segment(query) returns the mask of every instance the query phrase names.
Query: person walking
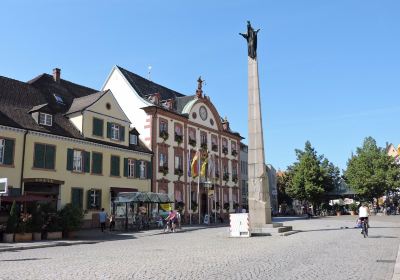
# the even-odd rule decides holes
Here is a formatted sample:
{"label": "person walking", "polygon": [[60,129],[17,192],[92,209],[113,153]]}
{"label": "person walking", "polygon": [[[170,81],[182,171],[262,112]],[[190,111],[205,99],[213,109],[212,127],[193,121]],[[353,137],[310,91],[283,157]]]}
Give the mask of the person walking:
{"label": "person walking", "polygon": [[104,208],[102,208],[100,213],[99,214],[99,220],[101,228],[101,231],[104,232],[105,228],[106,221],[107,217],[107,213],[104,210]]}
{"label": "person walking", "polygon": [[113,231],[115,228],[115,215],[113,214],[111,214],[109,218],[110,223],[109,228],[110,231]]}

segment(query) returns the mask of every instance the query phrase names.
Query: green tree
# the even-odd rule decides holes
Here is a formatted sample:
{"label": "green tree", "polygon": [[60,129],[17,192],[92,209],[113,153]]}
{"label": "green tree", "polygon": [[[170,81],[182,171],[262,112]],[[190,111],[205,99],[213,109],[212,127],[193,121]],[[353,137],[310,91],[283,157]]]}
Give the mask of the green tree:
{"label": "green tree", "polygon": [[321,202],[324,193],[333,189],[340,181],[340,172],[338,168],[331,163],[322,155],[318,155],[315,149],[311,145],[310,141],[306,141],[304,150],[296,150],[297,162],[288,168],[289,180],[287,192],[291,197],[303,201],[305,200],[314,204]]}
{"label": "green tree", "polygon": [[288,185],[289,187],[290,177],[291,173],[287,171],[285,172],[279,172],[278,177],[277,175],[277,180],[278,200],[278,204],[280,205],[284,202],[289,205],[293,204],[292,203],[292,199],[287,193]]}
{"label": "green tree", "polygon": [[394,158],[387,155],[385,149],[378,147],[375,140],[371,137],[366,137],[362,147],[358,147],[355,155],[352,155],[348,161],[347,165],[347,169],[344,174],[345,180],[358,194],[361,197],[371,202],[375,198],[377,199],[386,193],[386,192],[395,190],[400,187],[400,167],[395,162]]}

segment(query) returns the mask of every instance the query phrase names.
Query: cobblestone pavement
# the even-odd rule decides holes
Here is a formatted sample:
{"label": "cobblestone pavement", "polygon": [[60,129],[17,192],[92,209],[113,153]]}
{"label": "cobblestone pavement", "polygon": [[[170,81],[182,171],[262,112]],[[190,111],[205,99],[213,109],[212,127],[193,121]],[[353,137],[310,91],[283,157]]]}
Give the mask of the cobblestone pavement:
{"label": "cobblestone pavement", "polygon": [[400,233],[400,216],[386,217],[371,217],[370,237],[363,239],[359,229],[354,228],[356,218],[348,216],[318,219],[284,221],[286,225],[292,225],[303,232],[284,237],[228,238],[229,228],[190,229],[178,233],[141,235],[136,238],[64,247],[57,247],[0,253],[0,279],[175,279],[375,279],[392,279],[393,271],[398,250]]}

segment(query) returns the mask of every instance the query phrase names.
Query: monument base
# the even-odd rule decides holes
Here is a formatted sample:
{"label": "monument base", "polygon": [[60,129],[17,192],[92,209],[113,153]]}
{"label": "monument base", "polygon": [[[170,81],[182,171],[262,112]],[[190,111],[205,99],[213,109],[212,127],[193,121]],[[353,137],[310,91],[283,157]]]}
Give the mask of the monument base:
{"label": "monument base", "polygon": [[254,236],[284,236],[292,234],[298,232],[292,230],[292,226],[285,226],[284,227],[282,223],[270,223],[272,224],[259,225],[252,227],[251,228],[251,235]]}

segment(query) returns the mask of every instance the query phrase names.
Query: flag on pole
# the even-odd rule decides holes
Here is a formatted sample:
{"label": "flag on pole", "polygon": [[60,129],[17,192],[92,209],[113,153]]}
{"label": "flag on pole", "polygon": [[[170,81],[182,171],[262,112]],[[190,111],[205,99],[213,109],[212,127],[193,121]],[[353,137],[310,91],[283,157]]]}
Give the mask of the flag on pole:
{"label": "flag on pole", "polygon": [[188,151],[187,156],[187,167],[188,177],[191,177],[191,158],[190,151]]}
{"label": "flag on pole", "polygon": [[212,179],[214,179],[215,175],[215,154],[211,154],[209,157],[208,161],[208,165],[207,176]]}
{"label": "flag on pole", "polygon": [[201,171],[200,175],[203,177],[207,177],[208,165],[208,153],[206,153],[206,156],[201,166]]}
{"label": "flag on pole", "polygon": [[196,178],[199,174],[199,165],[200,157],[200,153],[201,152],[197,151],[194,156],[191,163],[191,173],[193,178]]}

